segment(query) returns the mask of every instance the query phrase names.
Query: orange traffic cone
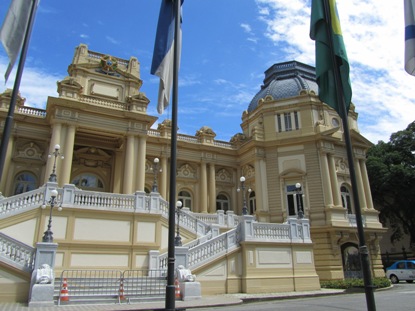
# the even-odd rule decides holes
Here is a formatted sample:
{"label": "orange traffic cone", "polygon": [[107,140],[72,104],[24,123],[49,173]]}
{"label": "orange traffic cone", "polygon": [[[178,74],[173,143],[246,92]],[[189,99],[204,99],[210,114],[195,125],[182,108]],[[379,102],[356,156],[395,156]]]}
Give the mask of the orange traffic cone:
{"label": "orange traffic cone", "polygon": [[181,299],[181,295],[179,282],[177,278],[175,280],[175,298],[177,299]]}
{"label": "orange traffic cone", "polygon": [[124,296],[124,292],[123,281],[121,280],[120,285],[119,294],[119,298],[120,300],[124,300],[127,298]]}
{"label": "orange traffic cone", "polygon": [[61,291],[60,294],[60,301],[69,301],[69,296],[68,289],[67,280],[68,279],[64,278]]}

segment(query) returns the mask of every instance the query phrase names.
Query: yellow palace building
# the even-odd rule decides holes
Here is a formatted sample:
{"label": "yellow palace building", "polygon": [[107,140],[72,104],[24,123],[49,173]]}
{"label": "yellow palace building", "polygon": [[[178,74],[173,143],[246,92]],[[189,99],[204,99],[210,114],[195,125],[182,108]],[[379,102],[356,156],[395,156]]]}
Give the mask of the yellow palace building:
{"label": "yellow palace building", "polygon": [[[215,140],[215,130],[202,125],[194,136],[177,134],[176,199],[182,203],[180,228],[184,246],[176,250],[176,256],[196,274],[204,294],[269,292],[317,289],[321,280],[362,276],[358,255],[358,236],[342,125],[337,113],[319,100],[314,68],[296,61],[274,64],[266,71],[263,85],[242,114],[241,132],[235,134],[229,142]],[[167,249],[168,224],[166,212],[169,194],[171,123],[168,119],[158,123],[158,118],[147,113],[149,99],[141,92],[140,63],[134,56],[127,60],[89,50],[87,45],[81,44],[76,49],[66,77],[57,83],[58,97],[48,97],[45,110],[25,106],[23,97],[18,98],[0,188],[3,195],[0,199],[0,300],[26,300],[16,289],[29,286],[30,272],[27,257],[23,266],[10,256],[10,250],[20,245],[15,254],[31,253],[41,241],[51,210],[53,217],[52,232],[56,244],[55,276],[68,269],[117,269],[124,270],[164,268]],[[379,241],[384,231],[373,206],[365,163],[367,150],[372,144],[359,133],[356,110],[352,104],[348,116],[362,217],[373,277],[384,276],[379,247]],[[2,130],[9,109],[11,89],[0,94],[0,118]],[[52,188],[58,191],[56,199],[62,211],[40,208],[49,202]],[[202,250],[203,244],[217,242]]]}

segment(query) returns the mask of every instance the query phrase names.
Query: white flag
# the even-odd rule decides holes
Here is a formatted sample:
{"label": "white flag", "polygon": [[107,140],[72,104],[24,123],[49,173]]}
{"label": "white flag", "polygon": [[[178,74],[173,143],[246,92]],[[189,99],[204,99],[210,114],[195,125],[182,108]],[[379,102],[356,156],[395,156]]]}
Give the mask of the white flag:
{"label": "white flag", "polygon": [[411,75],[415,76],[415,10],[414,12],[415,6],[415,0],[404,0],[405,24],[405,70]]}
{"label": "white flag", "polygon": [[7,69],[5,75],[5,79],[7,83],[9,75],[12,70],[19,53],[22,47],[27,28],[28,23],[30,15],[31,8],[33,4],[33,0],[12,0],[11,4],[2,26],[0,30],[0,40],[9,58],[9,65]]}

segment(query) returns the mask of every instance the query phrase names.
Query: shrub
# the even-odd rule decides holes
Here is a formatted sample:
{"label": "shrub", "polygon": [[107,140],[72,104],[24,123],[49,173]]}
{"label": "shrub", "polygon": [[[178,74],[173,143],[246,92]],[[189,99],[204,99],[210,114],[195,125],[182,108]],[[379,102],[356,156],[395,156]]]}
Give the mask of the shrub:
{"label": "shrub", "polygon": [[[346,289],[360,287],[364,287],[364,283],[363,279],[351,278],[348,279],[340,280],[335,280],[321,281],[320,284],[321,288],[342,289]],[[374,288],[383,288],[388,287],[392,284],[391,283],[389,279],[385,277],[382,277],[378,278],[373,278],[372,283]]]}

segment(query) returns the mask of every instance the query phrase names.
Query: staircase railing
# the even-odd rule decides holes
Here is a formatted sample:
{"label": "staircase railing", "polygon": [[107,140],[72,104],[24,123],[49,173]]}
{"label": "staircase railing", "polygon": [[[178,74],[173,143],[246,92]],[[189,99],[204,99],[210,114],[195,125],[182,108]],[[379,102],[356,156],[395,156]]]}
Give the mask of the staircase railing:
{"label": "staircase railing", "polygon": [[[282,224],[259,223],[255,221],[253,216],[242,216],[238,226],[221,234],[213,226],[212,237],[208,239],[199,239],[197,243],[192,242],[181,247],[175,247],[176,265],[182,265],[192,270],[201,266],[234,250],[239,247],[241,241],[256,241],[267,242],[290,243],[311,243],[310,232],[310,225],[308,219],[289,218],[286,223]],[[157,251],[150,251],[149,255],[150,269],[167,269],[168,260],[167,253],[161,254]]]}
{"label": "staircase railing", "polygon": [[2,261],[10,266],[22,271],[29,272],[33,270],[35,260],[35,256],[36,250],[32,247],[16,240],[10,237],[5,234],[0,232],[0,256]]}

